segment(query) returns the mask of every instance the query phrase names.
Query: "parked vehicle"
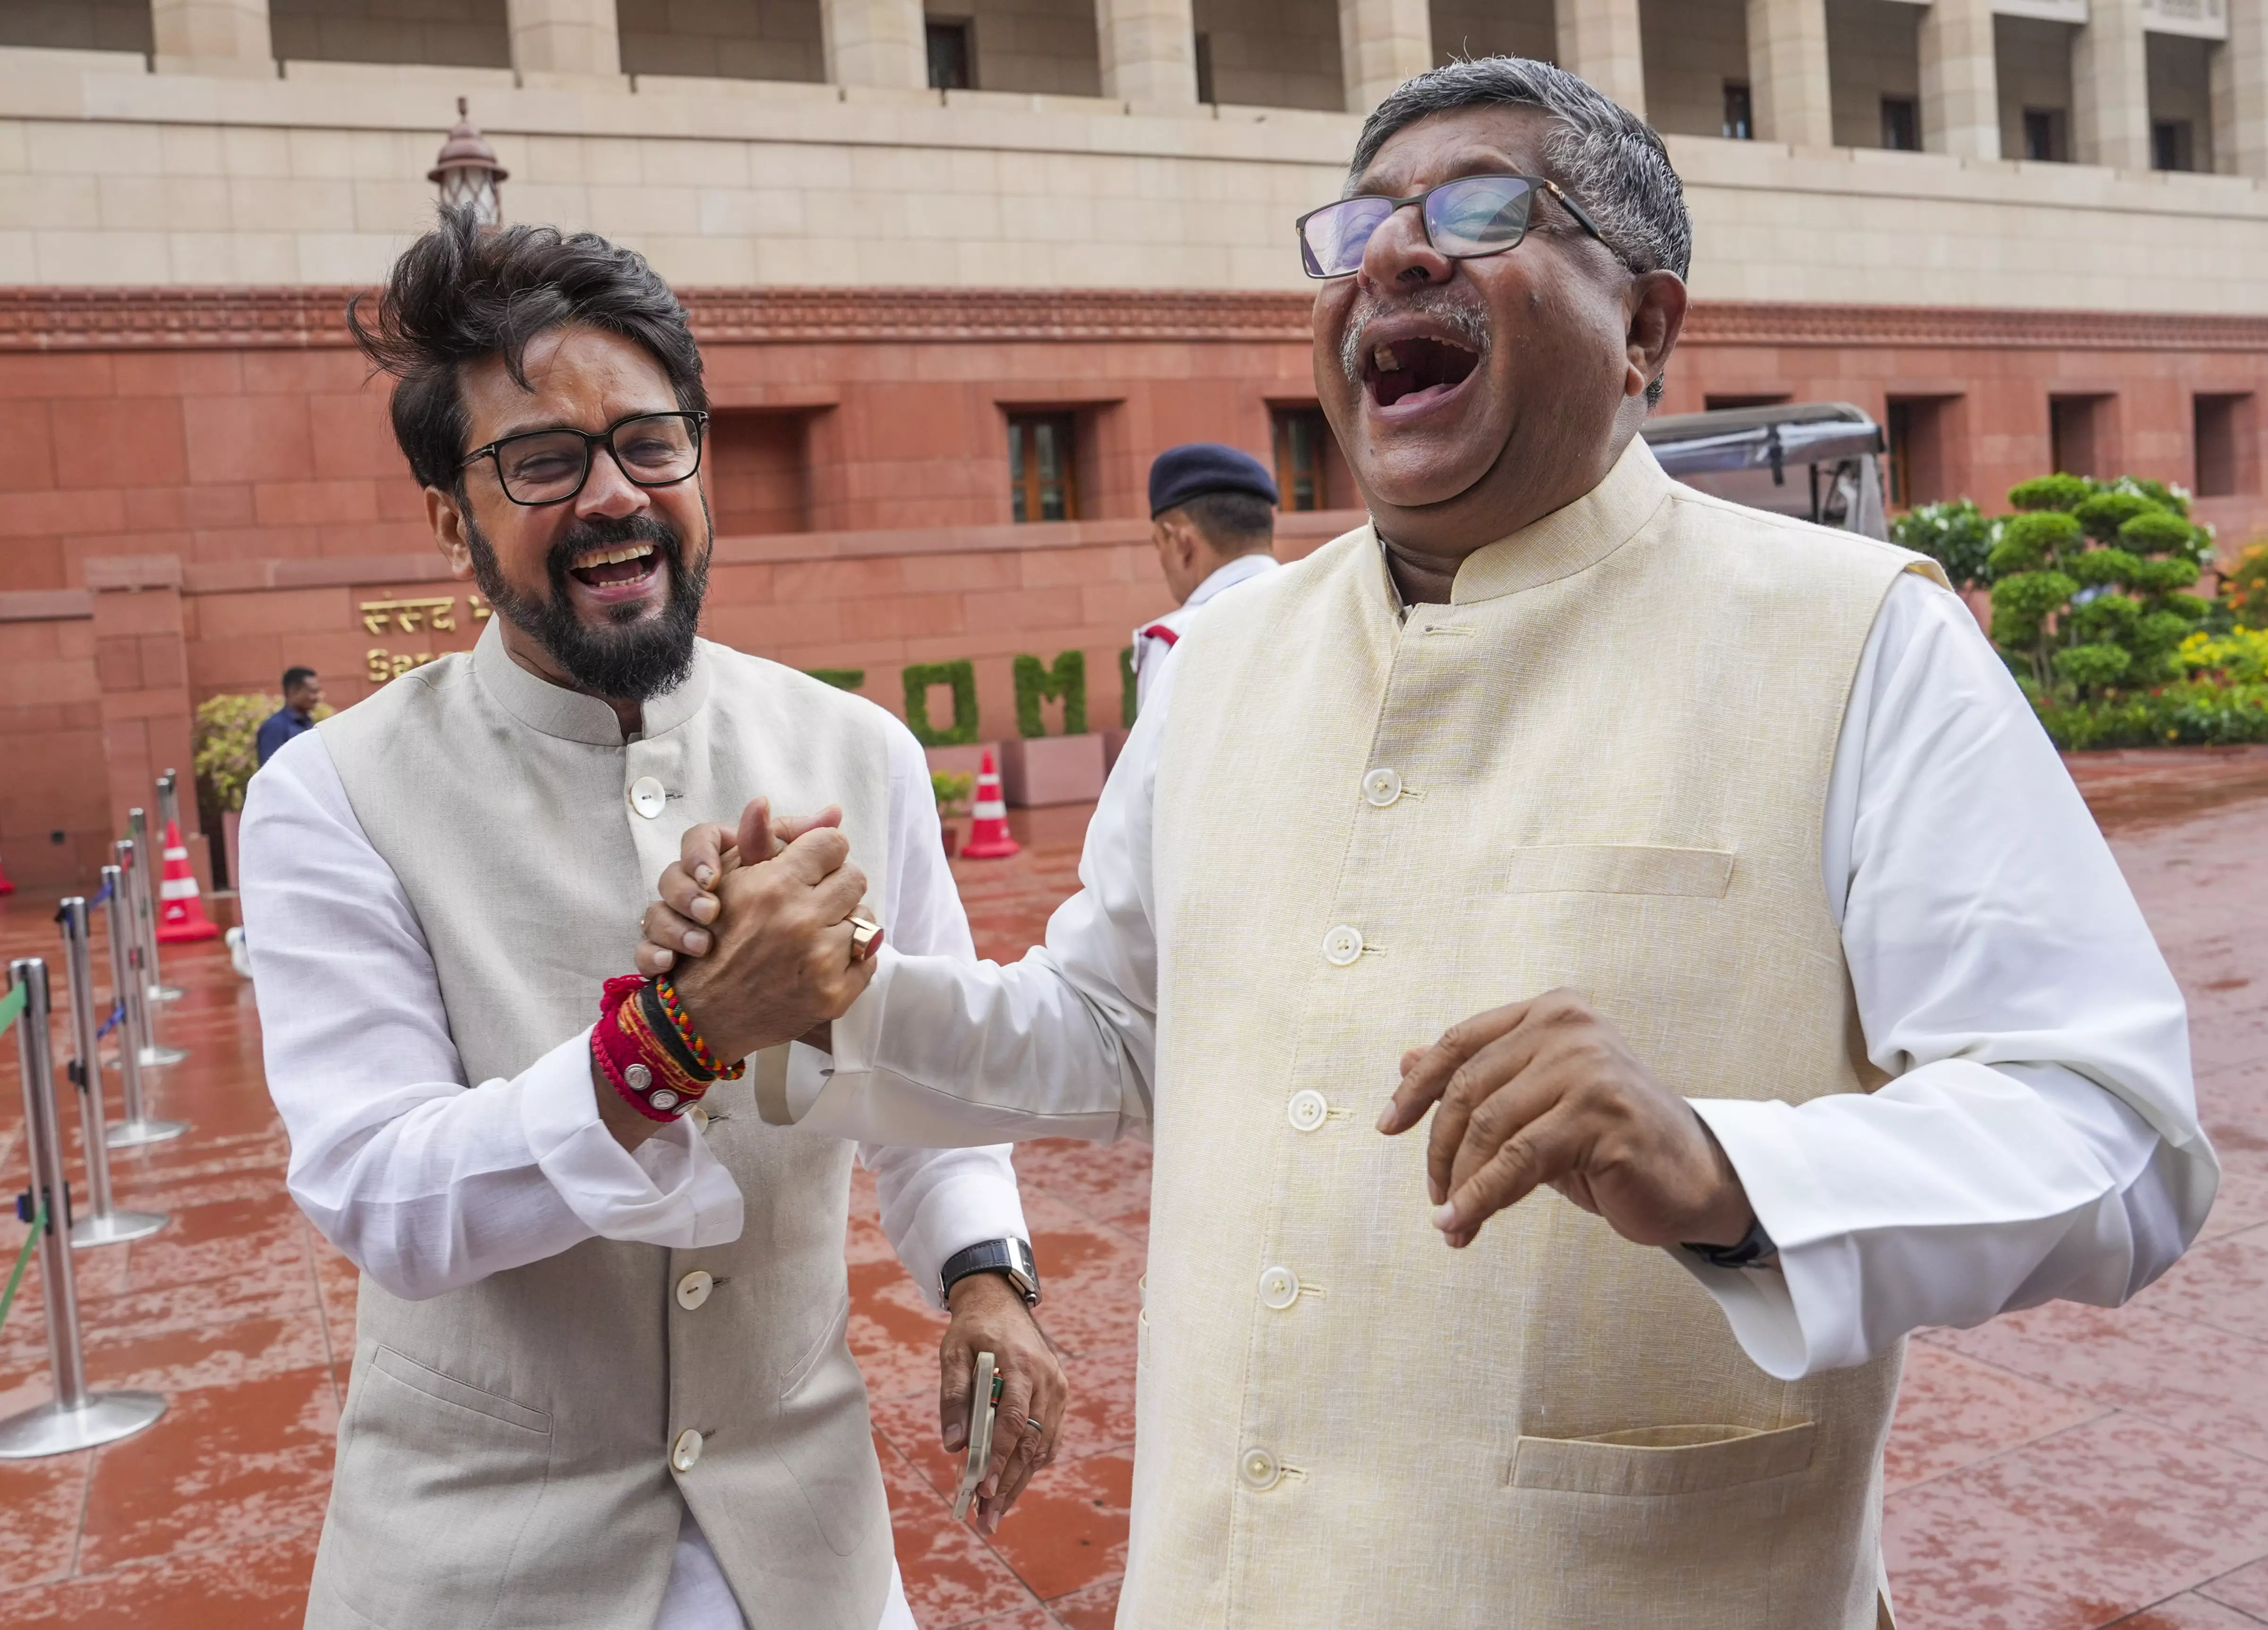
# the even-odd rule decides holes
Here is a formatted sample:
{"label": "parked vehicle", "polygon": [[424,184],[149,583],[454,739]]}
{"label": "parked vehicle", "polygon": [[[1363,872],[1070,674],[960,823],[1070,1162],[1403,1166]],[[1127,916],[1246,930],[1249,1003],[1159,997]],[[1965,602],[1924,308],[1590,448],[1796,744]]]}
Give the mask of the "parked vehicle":
{"label": "parked vehicle", "polygon": [[1882,431],[1861,409],[1848,403],[1822,402],[1734,409],[1658,417],[1648,421],[1641,431],[1664,470],[1679,481],[1735,503],[1878,538],[1887,537],[1881,464],[1885,446]]}

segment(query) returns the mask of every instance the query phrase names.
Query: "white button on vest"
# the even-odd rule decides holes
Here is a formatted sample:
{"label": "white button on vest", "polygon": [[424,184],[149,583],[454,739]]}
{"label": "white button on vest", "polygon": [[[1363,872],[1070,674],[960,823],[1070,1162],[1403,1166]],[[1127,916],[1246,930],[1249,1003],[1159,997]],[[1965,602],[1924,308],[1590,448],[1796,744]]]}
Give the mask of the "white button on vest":
{"label": "white button on vest", "polygon": [[630,788],[629,796],[631,806],[637,814],[647,819],[658,818],[663,812],[666,802],[666,792],[660,782],[652,776],[644,776],[637,779]]}
{"label": "white button on vest", "polygon": [[1275,1311],[1289,1309],[1300,1298],[1300,1287],[1297,1277],[1286,1267],[1273,1265],[1263,1270],[1259,1278],[1260,1297],[1264,1306]]}
{"label": "white button on vest", "polygon": [[1328,1102],[1321,1093],[1314,1089],[1302,1089],[1291,1097],[1287,1110],[1288,1119],[1293,1129],[1304,1132],[1311,1132],[1320,1128],[1325,1122],[1329,1110]]}
{"label": "white button on vest", "polygon": [[682,1276],[675,1287],[675,1298],[680,1306],[688,1310],[699,1309],[708,1300],[714,1284],[713,1276],[704,1270],[694,1270]]}
{"label": "white button on vest", "polygon": [[1384,808],[1394,804],[1403,793],[1403,781],[1398,773],[1391,769],[1381,767],[1372,770],[1363,778],[1362,789],[1366,801],[1374,807]]}
{"label": "white button on vest", "polygon": [[1241,1478],[1248,1486],[1256,1490],[1264,1490],[1271,1487],[1280,1479],[1281,1469],[1274,1456],[1263,1448],[1256,1447],[1246,1449],[1241,1457],[1239,1469]]}
{"label": "white button on vest", "polygon": [[1348,966],[1358,961],[1363,953],[1364,940],[1360,932],[1350,926],[1341,925],[1329,930],[1323,938],[1323,955],[1331,965],[1342,967]]}
{"label": "white button on vest", "polygon": [[702,1452],[703,1438],[698,1429],[686,1428],[674,1440],[670,1457],[671,1465],[679,1472],[688,1472],[697,1462]]}

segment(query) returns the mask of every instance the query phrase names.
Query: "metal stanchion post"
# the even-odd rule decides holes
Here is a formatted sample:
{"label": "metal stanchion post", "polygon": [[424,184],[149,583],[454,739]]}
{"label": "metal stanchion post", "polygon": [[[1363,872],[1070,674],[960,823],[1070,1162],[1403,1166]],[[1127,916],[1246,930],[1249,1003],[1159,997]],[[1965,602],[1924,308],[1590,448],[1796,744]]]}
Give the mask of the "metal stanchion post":
{"label": "metal stanchion post", "polygon": [[[162,845],[151,839],[146,812],[137,806],[129,810],[129,837],[136,845],[134,875],[135,919],[144,951],[143,965],[147,985],[147,1001],[151,1004],[174,1001],[183,994],[180,988],[168,986],[162,981],[156,931],[158,887],[157,879],[163,867],[158,859]],[[146,1029],[145,1041],[156,1046],[154,1021]],[[172,1058],[144,1061],[158,1063],[179,1061]]]}
{"label": "metal stanchion post", "polygon": [[91,1448],[122,1438],[155,1422],[167,1407],[162,1395],[144,1391],[90,1392],[86,1385],[70,1249],[63,1162],[55,1110],[46,964],[38,958],[21,958],[10,963],[11,988],[22,987],[26,995],[17,1029],[31,1170],[31,1214],[40,1222],[39,1248],[54,1400],[0,1421],[0,1459],[39,1457]]}
{"label": "metal stanchion post", "polygon": [[129,810],[129,828],[136,835],[114,844],[114,855],[127,881],[126,910],[122,918],[114,909],[110,921],[114,930],[122,925],[130,938],[142,999],[140,1006],[141,1033],[137,1051],[138,1062],[146,1069],[178,1063],[188,1056],[185,1051],[160,1044],[156,1036],[156,1003],[169,998],[158,976],[150,858],[152,851],[145,837],[146,819],[139,808]]}
{"label": "metal stanchion post", "polygon": [[[188,1130],[186,1124],[151,1119],[147,1113],[141,1071],[146,991],[139,960],[140,951],[133,928],[133,903],[123,865],[102,867],[114,989],[124,1010],[117,1055],[122,1077],[123,1119],[107,1131],[107,1144],[113,1148],[158,1142],[180,1135]],[[115,846],[123,862],[132,860],[132,840],[120,840]]]}
{"label": "metal stanchion post", "polygon": [[68,1071],[79,1092],[84,1148],[91,1210],[71,1221],[70,1241],[74,1249],[128,1241],[157,1232],[166,1221],[166,1213],[114,1209],[111,1188],[99,1056],[99,1029],[91,971],[88,904],[82,896],[63,898],[57,918],[63,928],[75,1057]]}

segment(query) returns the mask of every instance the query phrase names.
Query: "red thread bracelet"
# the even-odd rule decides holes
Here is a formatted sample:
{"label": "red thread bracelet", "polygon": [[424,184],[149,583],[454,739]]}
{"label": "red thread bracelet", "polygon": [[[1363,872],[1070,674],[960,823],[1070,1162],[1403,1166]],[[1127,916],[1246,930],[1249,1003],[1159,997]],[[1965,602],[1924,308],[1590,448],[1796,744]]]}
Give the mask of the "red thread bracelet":
{"label": "red thread bracelet", "polygon": [[632,999],[648,982],[637,975],[608,979],[602,990],[600,1021],[592,1028],[592,1055],[601,1073],[633,1107],[648,1118],[664,1124],[674,1121],[705,1094],[710,1082],[688,1073],[648,1027],[641,1003]]}

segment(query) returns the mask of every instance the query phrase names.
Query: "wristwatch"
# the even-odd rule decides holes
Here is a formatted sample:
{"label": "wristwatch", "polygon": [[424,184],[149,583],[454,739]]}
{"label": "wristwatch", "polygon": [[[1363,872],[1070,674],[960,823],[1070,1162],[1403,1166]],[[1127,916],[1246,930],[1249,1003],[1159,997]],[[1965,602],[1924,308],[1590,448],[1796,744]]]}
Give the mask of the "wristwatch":
{"label": "wristwatch", "polygon": [[1712,1266],[1727,1269],[1743,1269],[1752,1267],[1777,1253],[1778,1248],[1758,1217],[1741,1241],[1730,1248],[1687,1243],[1681,1247]]}
{"label": "wristwatch", "polygon": [[1021,1294],[1027,1306],[1037,1306],[1042,1295],[1034,1254],[1027,1242],[1013,1236],[976,1243],[959,1251],[946,1260],[940,1270],[940,1300],[947,1299],[955,1282],[974,1273],[990,1272],[1002,1272]]}

